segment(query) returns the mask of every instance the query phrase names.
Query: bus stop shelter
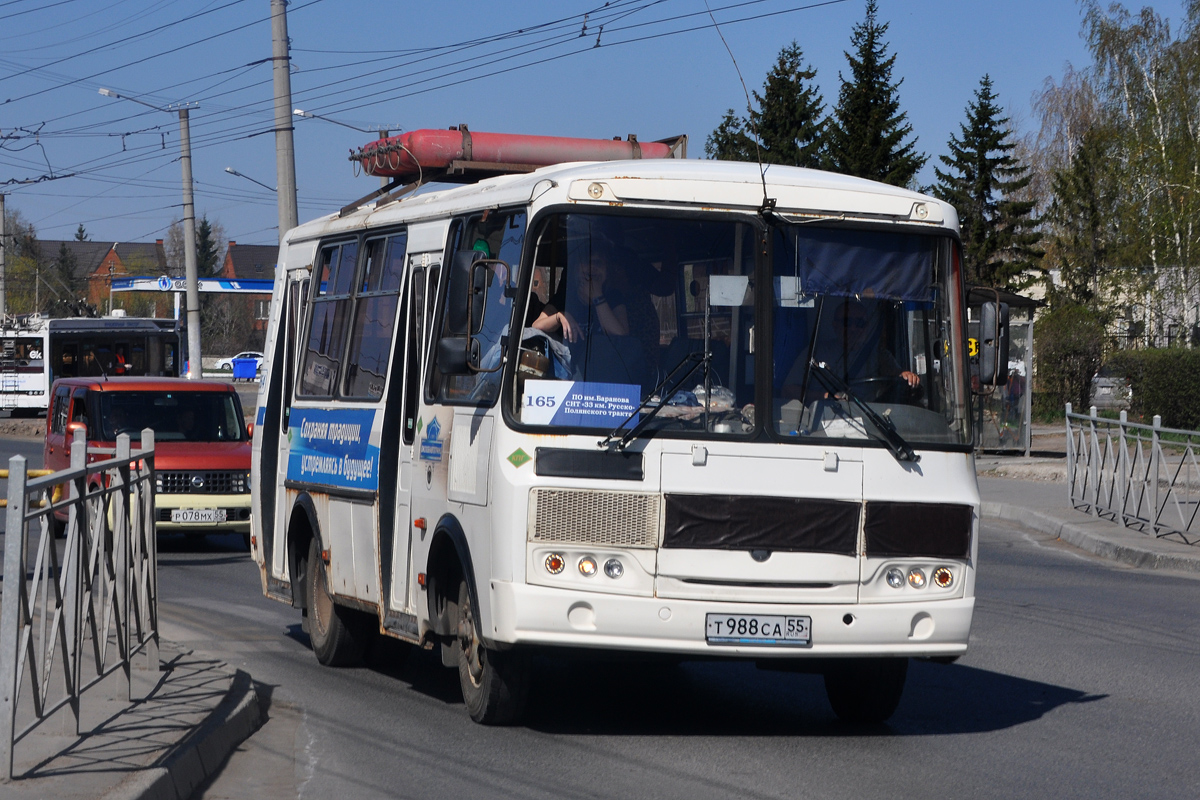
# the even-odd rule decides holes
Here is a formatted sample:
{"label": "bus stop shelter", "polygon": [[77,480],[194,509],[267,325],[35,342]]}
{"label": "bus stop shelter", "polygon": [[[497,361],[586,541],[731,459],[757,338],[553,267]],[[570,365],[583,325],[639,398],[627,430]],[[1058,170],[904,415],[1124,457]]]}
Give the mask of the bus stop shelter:
{"label": "bus stop shelter", "polygon": [[[1006,290],[972,286],[967,297],[969,349],[971,357],[973,397],[977,446],[980,450],[1019,451],[1029,456],[1031,444],[1030,426],[1032,407],[1031,383],[1033,372],[1033,313],[1042,302]],[[982,387],[977,382],[979,326],[980,310],[983,303],[997,300],[1009,306],[1010,331],[1009,372],[1006,386]]]}

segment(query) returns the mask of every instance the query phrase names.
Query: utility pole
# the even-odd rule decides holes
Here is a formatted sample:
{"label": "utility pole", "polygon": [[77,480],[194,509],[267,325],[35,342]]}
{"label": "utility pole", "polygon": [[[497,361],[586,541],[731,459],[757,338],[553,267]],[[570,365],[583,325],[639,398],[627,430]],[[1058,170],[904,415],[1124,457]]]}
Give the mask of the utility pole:
{"label": "utility pole", "polygon": [[272,28],[273,80],[275,103],[275,121],[277,172],[277,195],[279,226],[279,239],[282,243],[287,232],[298,225],[294,148],[291,103],[289,44],[286,14],[286,0],[270,0]]}
{"label": "utility pole", "polygon": [[197,379],[203,377],[200,332],[200,308],[198,286],[198,275],[190,137],[189,112],[191,108],[199,108],[196,103],[180,104],[163,108],[138,99],[119,94],[107,88],[100,88],[99,93],[103,96],[131,101],[158,111],[178,114],[180,125],[181,159],[183,194],[183,216],[182,223],[185,243],[186,315],[188,330],[187,349],[189,368],[187,377]]}
{"label": "utility pole", "polygon": [[183,195],[183,227],[185,246],[186,313],[188,331],[188,358],[189,368],[187,377],[198,379],[203,377],[200,332],[200,308],[198,286],[198,273],[193,193],[193,183],[190,140],[189,109],[185,107],[179,109]]}
{"label": "utility pole", "polygon": [[6,252],[8,249],[8,239],[6,238],[5,215],[5,195],[0,192],[0,319],[1,321],[6,313]]}

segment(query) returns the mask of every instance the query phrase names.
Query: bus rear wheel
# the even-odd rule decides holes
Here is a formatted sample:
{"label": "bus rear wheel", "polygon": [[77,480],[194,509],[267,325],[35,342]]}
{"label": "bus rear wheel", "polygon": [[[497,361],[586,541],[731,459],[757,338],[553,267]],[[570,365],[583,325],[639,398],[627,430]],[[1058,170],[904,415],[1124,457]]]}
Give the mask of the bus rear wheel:
{"label": "bus rear wheel", "polygon": [[308,615],[308,631],[314,653],[321,664],[327,666],[344,666],[357,663],[362,656],[365,640],[365,628],[353,610],[337,605],[333,600],[328,588],[326,574],[316,539],[310,541],[305,568],[305,580],[307,585]]}
{"label": "bus rear wheel", "polygon": [[838,718],[844,722],[855,724],[878,724],[890,719],[898,706],[905,686],[908,663],[908,658],[877,658],[873,659],[850,659],[830,668],[823,676],[828,700]]}
{"label": "bus rear wheel", "polygon": [[472,719],[476,722],[488,725],[506,725],[516,723],[523,713],[527,697],[530,665],[528,654],[519,650],[499,651],[488,647],[480,640],[476,623],[476,611],[473,607],[467,583],[464,579],[459,585],[457,634],[458,652],[458,670],[464,703]]}

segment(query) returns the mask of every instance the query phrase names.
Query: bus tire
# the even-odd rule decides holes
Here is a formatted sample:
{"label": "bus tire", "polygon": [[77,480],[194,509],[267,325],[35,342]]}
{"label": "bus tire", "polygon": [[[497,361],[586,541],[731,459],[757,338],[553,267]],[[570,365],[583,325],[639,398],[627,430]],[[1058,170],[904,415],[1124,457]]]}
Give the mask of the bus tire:
{"label": "bus tire", "polygon": [[844,722],[855,724],[879,724],[888,720],[898,707],[905,685],[908,663],[908,658],[851,659],[841,662],[824,673],[824,681],[828,700],[838,718]]}
{"label": "bus tire", "polygon": [[307,612],[308,630],[313,651],[320,664],[327,666],[345,666],[357,663],[361,658],[366,637],[364,627],[353,610],[337,605],[333,600],[327,584],[326,571],[322,562],[317,539],[310,539],[305,572],[308,606]]}
{"label": "bus tire", "polygon": [[458,670],[464,703],[473,721],[487,725],[508,725],[517,722],[523,713],[527,698],[530,666],[528,654],[520,650],[500,651],[488,647],[480,640],[467,582],[463,580],[459,583],[457,633],[458,649]]}

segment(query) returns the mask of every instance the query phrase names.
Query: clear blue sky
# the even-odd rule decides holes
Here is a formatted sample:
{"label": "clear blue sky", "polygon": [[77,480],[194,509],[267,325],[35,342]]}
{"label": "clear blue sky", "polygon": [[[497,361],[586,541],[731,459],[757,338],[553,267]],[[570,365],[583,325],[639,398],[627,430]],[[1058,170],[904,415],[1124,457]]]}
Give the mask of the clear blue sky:
{"label": "clear blue sky", "polygon": [[[271,186],[276,185],[270,63],[250,64],[270,56],[269,0],[0,0],[0,138],[0,181],[77,172],[74,177],[28,185],[0,186],[10,206],[36,225],[41,238],[70,238],[81,221],[96,241],[160,239],[181,208],[176,117],[98,95],[101,86],[160,104],[199,99],[192,118],[197,214],[221,220],[230,238],[244,244],[277,242],[274,194],[223,171],[228,166]],[[613,0],[528,0],[520,3],[293,0],[289,10],[295,106],[364,127],[440,128],[466,122],[475,130],[597,137],[637,134],[644,140],[687,133],[692,157],[702,157],[704,141],[729,106],[744,110],[745,100],[731,61],[708,18],[703,0]],[[1005,4],[954,0],[880,0],[900,89],[920,150],[933,157],[943,154],[983,73],[991,74],[1001,101],[1023,131],[1033,123],[1030,98],[1069,62],[1081,67],[1088,63],[1077,4],[1068,0],[1011,0]],[[815,68],[827,106],[833,106],[853,24],[863,19],[864,0],[818,4],[783,0],[709,0],[750,89],[758,89],[781,48],[796,39]],[[295,133],[301,222],[328,212],[378,186],[375,179],[353,174],[347,151],[375,137],[321,121],[297,119]],[[1173,0],[1154,6],[1174,21],[1181,18],[1181,3]],[[524,33],[479,44],[466,44],[517,31]],[[597,21],[607,24],[596,48]],[[919,177],[932,182],[931,164]],[[582,14],[592,12],[583,36]]]}

